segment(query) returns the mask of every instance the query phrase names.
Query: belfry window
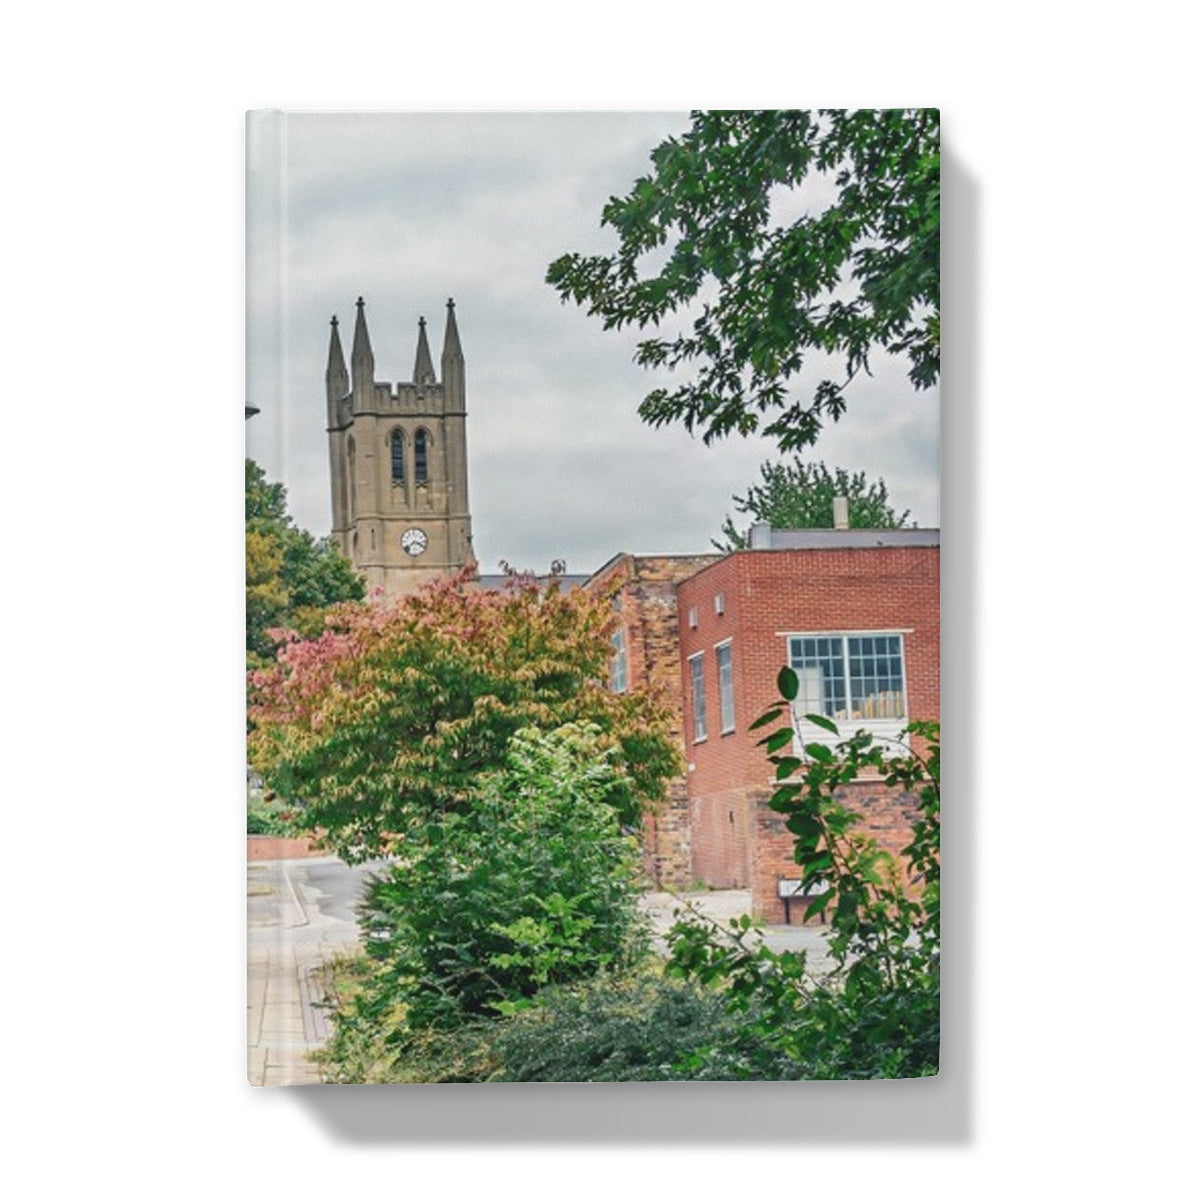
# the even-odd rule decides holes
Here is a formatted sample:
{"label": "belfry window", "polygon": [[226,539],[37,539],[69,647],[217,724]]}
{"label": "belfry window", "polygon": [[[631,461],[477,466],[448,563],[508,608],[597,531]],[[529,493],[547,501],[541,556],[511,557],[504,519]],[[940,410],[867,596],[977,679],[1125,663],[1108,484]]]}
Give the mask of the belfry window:
{"label": "belfry window", "polygon": [[424,485],[428,480],[428,450],[429,434],[423,429],[419,429],[414,436],[414,463],[415,483]]}
{"label": "belfry window", "polygon": [[391,477],[394,485],[403,484],[405,479],[405,438],[403,430],[397,428],[392,433],[390,438],[391,460]]}

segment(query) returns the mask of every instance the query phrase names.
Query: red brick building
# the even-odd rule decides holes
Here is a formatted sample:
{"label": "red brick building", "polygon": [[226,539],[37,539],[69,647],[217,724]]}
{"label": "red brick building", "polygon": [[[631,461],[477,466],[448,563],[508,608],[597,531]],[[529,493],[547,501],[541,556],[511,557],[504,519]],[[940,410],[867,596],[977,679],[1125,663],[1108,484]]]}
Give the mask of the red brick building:
{"label": "red brick building", "polygon": [[[584,585],[593,590],[612,593],[614,610],[618,617],[609,685],[616,691],[644,685],[660,693],[677,713],[676,735],[683,744],[683,685],[679,669],[679,635],[676,602],[676,586],[702,568],[720,562],[721,554],[687,555],[637,555],[621,553],[600,568]],[[670,786],[666,803],[646,820],[643,839],[647,874],[660,887],[683,890],[693,882],[688,794],[685,779],[681,778]]]}
{"label": "red brick building", "polygon": [[[801,679],[800,711],[821,712],[838,722],[844,735],[863,727],[884,736],[896,736],[909,720],[939,717],[939,535],[937,530],[774,530],[755,528],[751,548],[725,556],[617,556],[586,585],[611,586],[622,623],[614,637],[614,687],[651,680],[664,689],[679,714],[686,773],[647,835],[648,866],[659,885],[679,888],[691,882],[752,889],[755,910],[771,922],[784,920],[777,881],[797,877],[792,838],[766,803],[772,790],[772,769],[749,726],[775,699],[778,669],[789,663]],[[875,783],[859,781],[847,799],[864,817],[862,828],[895,853],[906,844],[912,803]]]}

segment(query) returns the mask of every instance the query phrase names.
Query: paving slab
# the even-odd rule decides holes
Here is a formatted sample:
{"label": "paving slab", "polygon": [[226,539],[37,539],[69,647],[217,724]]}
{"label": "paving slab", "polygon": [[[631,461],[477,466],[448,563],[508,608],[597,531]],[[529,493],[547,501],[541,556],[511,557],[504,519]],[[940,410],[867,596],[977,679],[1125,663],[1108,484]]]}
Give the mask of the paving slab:
{"label": "paving slab", "polygon": [[[650,917],[656,945],[661,949],[665,947],[665,932],[679,919],[708,920],[724,930],[729,928],[730,922],[752,912],[752,900],[749,890],[731,889],[714,891],[650,892],[641,897],[641,905]],[[816,974],[827,973],[833,966],[827,950],[828,927],[817,925],[760,925],[749,934],[751,940],[760,939],[777,952],[789,951],[806,953],[808,967]]]}
{"label": "paving slab", "polygon": [[308,1056],[326,1040],[332,1030],[322,1007],[318,976],[325,965],[358,944],[358,930],[345,901],[356,897],[361,876],[337,859],[306,859],[258,861],[248,863],[247,912],[247,1068],[249,1081],[256,1086],[283,1086],[321,1083],[321,1075]]}

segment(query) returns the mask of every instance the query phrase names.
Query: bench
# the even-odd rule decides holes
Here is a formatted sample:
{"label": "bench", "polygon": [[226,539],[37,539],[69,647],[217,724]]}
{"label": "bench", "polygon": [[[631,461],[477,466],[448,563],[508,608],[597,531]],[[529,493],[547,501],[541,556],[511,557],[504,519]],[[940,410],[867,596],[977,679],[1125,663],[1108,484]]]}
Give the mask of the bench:
{"label": "bench", "polygon": [[[814,882],[806,886],[802,880],[778,878],[778,894],[784,905],[785,911],[785,923],[791,925],[791,904],[794,899],[809,900],[829,891],[829,883],[822,881]],[[819,915],[821,925],[826,923],[825,911],[823,908]]]}

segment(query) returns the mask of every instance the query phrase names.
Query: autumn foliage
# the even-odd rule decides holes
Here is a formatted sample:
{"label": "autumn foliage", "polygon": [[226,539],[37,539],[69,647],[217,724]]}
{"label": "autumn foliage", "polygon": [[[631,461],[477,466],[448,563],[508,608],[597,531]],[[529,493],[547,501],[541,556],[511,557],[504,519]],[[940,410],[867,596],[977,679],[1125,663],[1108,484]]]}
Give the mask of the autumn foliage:
{"label": "autumn foliage", "polygon": [[482,590],[460,575],[395,601],[331,609],[323,634],[309,641],[282,631],[276,664],[251,674],[249,758],[270,789],[300,806],[299,825],[320,834],[330,848],[352,862],[401,849],[407,831],[424,828],[431,817],[467,806],[480,775],[503,764],[513,734],[524,728],[551,730],[572,722],[595,726],[601,750],[612,748],[621,784],[611,798],[623,824],[635,825],[644,805],[655,800],[679,765],[665,708],[654,697],[636,692],[613,694],[600,681],[607,678],[612,614],[606,599],[514,576],[502,590]]}
{"label": "autumn foliage", "polygon": [[275,648],[268,631],[276,627],[288,627],[310,637],[322,631],[325,609],[339,602],[364,598],[364,584],[330,538],[318,539],[296,525],[287,512],[287,494],[282,484],[268,482],[262,468],[248,458],[245,463],[246,636],[247,665],[251,670],[271,662]]}

